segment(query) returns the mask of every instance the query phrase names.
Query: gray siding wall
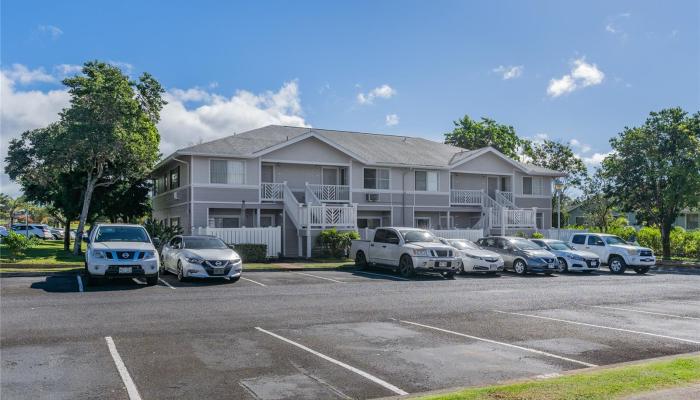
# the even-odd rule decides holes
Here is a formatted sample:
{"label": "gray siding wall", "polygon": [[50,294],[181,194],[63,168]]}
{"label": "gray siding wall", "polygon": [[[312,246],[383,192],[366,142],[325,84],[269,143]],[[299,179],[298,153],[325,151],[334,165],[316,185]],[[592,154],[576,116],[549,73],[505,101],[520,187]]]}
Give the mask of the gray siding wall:
{"label": "gray siding wall", "polygon": [[452,171],[459,172],[477,173],[502,174],[512,174],[514,168],[513,164],[509,163],[492,153],[486,153],[478,157],[455,167]]}
{"label": "gray siding wall", "polygon": [[280,149],[266,154],[262,156],[262,160],[281,160],[289,162],[300,162],[305,163],[312,162],[320,164],[346,164],[350,162],[350,157],[344,153],[337,150],[331,146],[315,138],[309,138]]}

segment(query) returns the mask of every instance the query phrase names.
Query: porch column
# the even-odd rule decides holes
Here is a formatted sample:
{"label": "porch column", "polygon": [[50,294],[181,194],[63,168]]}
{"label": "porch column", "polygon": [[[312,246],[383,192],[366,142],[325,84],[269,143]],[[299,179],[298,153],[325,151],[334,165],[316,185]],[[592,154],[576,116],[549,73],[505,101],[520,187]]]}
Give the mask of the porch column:
{"label": "porch column", "polygon": [[452,228],[450,221],[450,217],[451,213],[448,209],[447,214],[447,230],[452,229]]}
{"label": "porch column", "polygon": [[307,224],[307,240],[306,238],[307,244],[307,251],[306,258],[311,258],[311,251],[312,247],[311,242],[311,231]]}
{"label": "porch column", "polygon": [[506,234],[507,213],[507,212],[506,208],[501,208],[501,236],[505,236]]}
{"label": "porch column", "polygon": [[261,211],[259,207],[256,210],[256,227],[260,228],[260,223]]}

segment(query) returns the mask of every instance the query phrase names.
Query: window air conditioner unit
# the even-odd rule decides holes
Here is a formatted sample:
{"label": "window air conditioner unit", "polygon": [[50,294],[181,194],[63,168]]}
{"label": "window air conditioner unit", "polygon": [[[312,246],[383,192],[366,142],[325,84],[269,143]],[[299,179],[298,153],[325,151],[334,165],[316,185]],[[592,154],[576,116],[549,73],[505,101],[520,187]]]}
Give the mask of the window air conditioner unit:
{"label": "window air conditioner unit", "polygon": [[366,193],[366,201],[369,202],[375,202],[379,201],[379,194],[377,193]]}

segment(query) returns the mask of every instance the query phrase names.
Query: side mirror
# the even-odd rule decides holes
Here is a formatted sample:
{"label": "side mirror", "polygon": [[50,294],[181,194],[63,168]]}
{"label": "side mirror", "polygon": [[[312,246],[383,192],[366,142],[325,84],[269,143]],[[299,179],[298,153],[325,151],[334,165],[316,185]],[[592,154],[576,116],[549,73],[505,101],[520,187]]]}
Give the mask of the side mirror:
{"label": "side mirror", "polygon": [[159,247],[161,242],[159,238],[156,237],[152,239],[152,241],[155,247]]}

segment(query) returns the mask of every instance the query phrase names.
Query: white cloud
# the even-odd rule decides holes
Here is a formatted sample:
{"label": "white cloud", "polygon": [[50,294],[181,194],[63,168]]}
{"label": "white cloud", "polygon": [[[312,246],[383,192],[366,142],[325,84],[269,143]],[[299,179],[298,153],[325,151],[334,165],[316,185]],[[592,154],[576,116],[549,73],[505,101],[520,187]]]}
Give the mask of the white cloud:
{"label": "white cloud", "polygon": [[574,149],[579,151],[584,154],[590,152],[592,149],[590,145],[583,143],[580,141],[576,139],[572,139],[569,141],[569,145]]}
{"label": "white cloud", "polygon": [[359,104],[373,104],[375,98],[379,98],[388,99],[396,95],[396,91],[386,83],[380,86],[373,89],[367,93],[359,93],[357,96],[357,100]]}
{"label": "white cloud", "polygon": [[82,65],[68,64],[62,64],[54,66],[53,70],[60,76],[64,76],[73,75],[81,72],[83,67]]}
{"label": "white cloud", "polygon": [[570,73],[565,75],[558,79],[553,77],[549,83],[547,90],[548,95],[552,97],[558,97],[564,94],[570,93],[578,89],[590,86],[601,84],[605,78],[605,74],[599,69],[596,64],[587,63],[583,57],[573,61]]}
{"label": "white cloud", "polygon": [[[227,97],[197,88],[184,90],[176,89],[169,90],[165,96],[168,103],[161,113],[161,120],[158,126],[161,137],[161,151],[166,155],[177,149],[202,141],[206,141],[271,124],[299,126],[308,126],[302,114],[301,100],[297,81],[291,81],[283,84],[279,91],[268,91],[257,94],[242,90],[237,91],[233,96]],[[204,104],[188,108],[184,103],[188,101],[199,101]]]}
{"label": "white cloud", "polygon": [[631,18],[631,14],[627,12],[607,17],[607,21],[604,30],[612,35],[619,37],[620,40],[624,42],[629,38],[629,35],[625,29],[622,28],[628,24],[627,20]]}
{"label": "white cloud", "polygon": [[399,124],[400,119],[398,115],[396,114],[387,114],[385,118],[385,122],[387,126],[394,126],[398,124]]}
{"label": "white cloud", "polygon": [[40,25],[39,24],[38,29],[40,32],[50,34],[51,38],[55,40],[63,34],[63,32],[60,28],[53,25]]}
{"label": "white cloud", "polygon": [[517,78],[521,76],[525,67],[521,65],[515,66],[505,66],[501,65],[491,71],[501,74],[503,80],[508,80]]}
{"label": "white cloud", "polygon": [[[0,71],[0,97],[2,105],[0,109],[0,131],[2,131],[0,158],[4,161],[7,154],[7,147],[10,140],[19,137],[21,133],[27,130],[42,127],[58,120],[58,113],[69,104],[69,94],[64,89],[43,91],[39,90],[26,90],[18,89],[19,85],[35,82],[50,82],[55,80],[41,69],[31,70],[21,64],[14,64],[11,69]],[[0,170],[0,184],[2,192],[15,196],[19,194],[19,186],[9,181],[9,177]]]}
{"label": "white cloud", "polygon": [[594,153],[589,157],[582,157],[583,162],[590,168],[592,168],[599,167],[602,162],[604,158],[611,154],[612,152],[603,153],[598,152]]}

